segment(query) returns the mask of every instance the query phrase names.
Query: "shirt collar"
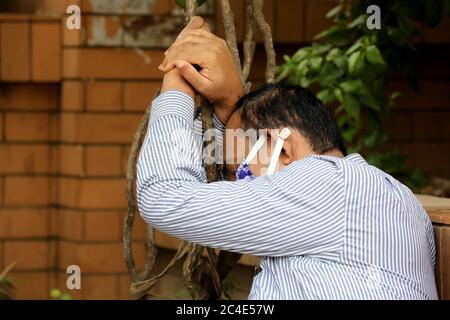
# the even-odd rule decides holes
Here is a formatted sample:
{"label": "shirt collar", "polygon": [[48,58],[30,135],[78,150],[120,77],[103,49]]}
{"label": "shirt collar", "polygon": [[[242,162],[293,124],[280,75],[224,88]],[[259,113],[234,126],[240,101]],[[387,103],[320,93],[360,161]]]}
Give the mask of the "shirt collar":
{"label": "shirt collar", "polygon": [[363,164],[368,165],[368,164],[364,158],[358,153],[353,153],[348,155],[343,159],[359,164]]}

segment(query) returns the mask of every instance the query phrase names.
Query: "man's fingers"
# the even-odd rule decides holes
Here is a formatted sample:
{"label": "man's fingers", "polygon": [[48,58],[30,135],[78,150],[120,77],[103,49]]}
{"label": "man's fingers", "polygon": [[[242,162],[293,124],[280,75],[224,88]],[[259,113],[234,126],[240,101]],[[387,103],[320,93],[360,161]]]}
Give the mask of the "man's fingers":
{"label": "man's fingers", "polygon": [[168,72],[168,68],[172,68],[174,64],[169,64],[179,60],[184,60],[192,64],[196,64],[200,66],[200,67],[204,67],[205,61],[208,61],[208,57],[212,54],[207,51],[212,47],[209,45],[200,43],[190,42],[184,44],[182,43],[175,45],[168,49],[163,61],[160,66],[159,69],[164,72]]}
{"label": "man's fingers", "polygon": [[204,91],[207,87],[209,85],[210,81],[199,73],[193,66],[193,65],[188,62],[184,60],[178,60],[174,63],[176,67],[180,72],[187,82],[189,82],[194,89],[200,93],[204,93]]}

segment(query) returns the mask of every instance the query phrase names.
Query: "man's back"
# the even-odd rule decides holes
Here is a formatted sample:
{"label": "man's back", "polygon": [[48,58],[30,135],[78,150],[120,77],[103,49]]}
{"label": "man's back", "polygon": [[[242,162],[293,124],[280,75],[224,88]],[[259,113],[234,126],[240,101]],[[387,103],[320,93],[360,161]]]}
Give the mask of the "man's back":
{"label": "man's back", "polygon": [[[297,256],[263,257],[261,263],[262,270],[255,278],[249,299],[437,299],[434,275],[435,250],[433,232],[430,220],[421,205],[409,189],[393,178],[382,171],[369,165],[360,155],[354,154],[342,159],[323,156],[308,157],[301,165],[316,166],[318,162],[328,161],[333,164],[326,169],[322,165],[320,170],[333,170],[336,174],[332,175],[339,185],[343,186],[343,192],[338,192],[338,197],[345,197],[332,202],[342,202],[335,210],[345,210],[344,215],[337,215],[335,232],[340,236],[339,244],[331,250]],[[332,199],[337,194],[328,194]]]}

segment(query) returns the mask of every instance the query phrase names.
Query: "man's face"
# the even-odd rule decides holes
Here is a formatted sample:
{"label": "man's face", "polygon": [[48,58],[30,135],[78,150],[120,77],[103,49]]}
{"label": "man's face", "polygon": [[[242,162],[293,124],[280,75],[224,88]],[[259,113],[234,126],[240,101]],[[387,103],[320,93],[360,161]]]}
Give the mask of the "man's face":
{"label": "man's face", "polygon": [[[226,126],[223,148],[225,165],[224,166],[224,172],[227,180],[234,181],[236,172],[239,166],[247,156],[259,137],[257,133],[266,135],[266,141],[262,148],[259,151],[257,155],[250,163],[250,169],[255,176],[260,176],[266,173],[277,139],[279,130],[266,129],[262,130],[252,130],[252,129],[244,131],[241,123],[239,113],[234,113],[230,118]],[[283,148],[278,165],[277,171],[282,170],[288,163],[286,157],[287,155],[285,149]]]}

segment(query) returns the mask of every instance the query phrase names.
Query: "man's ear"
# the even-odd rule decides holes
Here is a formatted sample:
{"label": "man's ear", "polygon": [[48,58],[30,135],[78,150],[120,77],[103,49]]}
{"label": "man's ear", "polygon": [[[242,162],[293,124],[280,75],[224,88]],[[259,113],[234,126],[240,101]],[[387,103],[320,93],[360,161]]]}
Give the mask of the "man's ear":
{"label": "man's ear", "polygon": [[296,160],[295,153],[296,155],[296,145],[291,137],[288,137],[284,142],[281,154],[280,155],[280,160],[279,160],[282,164],[286,166],[290,164],[294,161]]}
{"label": "man's ear", "polygon": [[291,163],[295,161],[300,160],[311,154],[315,154],[314,150],[312,149],[306,139],[298,130],[292,129],[291,134],[285,141],[283,147],[283,151],[280,157],[280,161],[285,165],[289,165]]}

